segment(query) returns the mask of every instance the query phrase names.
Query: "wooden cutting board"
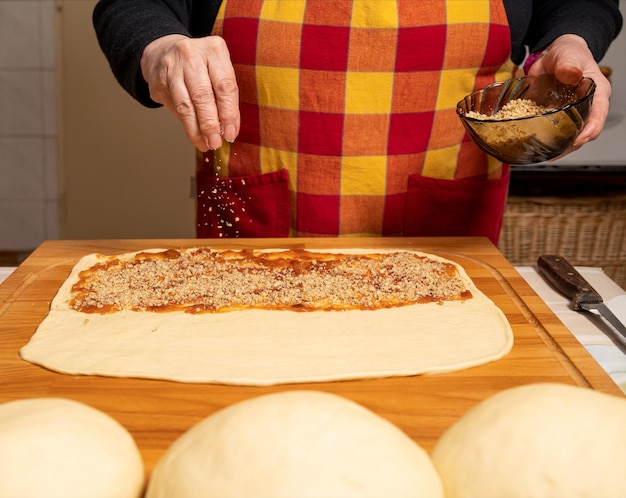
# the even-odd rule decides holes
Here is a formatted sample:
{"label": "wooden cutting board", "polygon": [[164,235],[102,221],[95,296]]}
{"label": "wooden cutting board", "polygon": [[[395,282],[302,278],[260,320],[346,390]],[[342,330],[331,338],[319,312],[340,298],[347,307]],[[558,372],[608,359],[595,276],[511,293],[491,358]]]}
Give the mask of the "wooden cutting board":
{"label": "wooden cutting board", "polygon": [[[321,238],[317,239],[142,240],[49,241],[42,244],[0,287],[0,402],[31,397],[51,396],[75,399],[93,406],[113,416],[133,434],[141,451],[148,473],[172,442],[194,424],[219,409],[238,401],[270,392],[299,389],[328,391],[356,401],[396,424],[428,451],[443,431],[471,407],[496,392],[516,385],[550,381],[584,386],[619,396],[624,394],[493,245],[483,238]],[[74,265],[83,256],[90,253],[116,254],[155,247],[168,248],[191,247],[200,245],[221,248],[302,248],[318,250],[332,248],[408,248],[436,254],[461,264],[479,288],[501,308],[511,323],[515,337],[515,346],[506,358],[489,364],[449,374],[324,383],[295,384],[270,387],[245,387],[203,384],[186,384],[166,381],[65,375],[52,372],[21,360],[17,352],[29,339],[46,315],[51,301]]]}

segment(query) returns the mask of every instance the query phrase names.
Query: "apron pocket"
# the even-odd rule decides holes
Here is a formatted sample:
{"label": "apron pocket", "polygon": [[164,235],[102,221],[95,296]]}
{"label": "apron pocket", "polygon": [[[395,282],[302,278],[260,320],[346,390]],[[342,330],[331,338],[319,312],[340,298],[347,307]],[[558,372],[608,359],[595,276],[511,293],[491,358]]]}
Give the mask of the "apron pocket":
{"label": "apron pocket", "polygon": [[504,165],[503,176],[497,180],[473,179],[447,180],[411,175],[408,181],[408,189],[405,209],[404,236],[481,236],[489,238],[493,244],[497,245],[505,210],[509,181],[509,167]]}
{"label": "apron pocket", "polygon": [[197,188],[196,227],[197,238],[238,237],[285,237],[289,236],[290,210],[287,169],[259,175],[225,178],[198,171],[196,175]]}

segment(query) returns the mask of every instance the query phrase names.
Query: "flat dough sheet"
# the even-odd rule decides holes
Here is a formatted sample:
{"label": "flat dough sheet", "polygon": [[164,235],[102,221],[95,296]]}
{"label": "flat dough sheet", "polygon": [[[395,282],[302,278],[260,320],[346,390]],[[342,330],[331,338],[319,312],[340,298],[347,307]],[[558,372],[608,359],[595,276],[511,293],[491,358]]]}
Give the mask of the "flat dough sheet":
{"label": "flat dough sheet", "polygon": [[[68,305],[71,286],[78,280],[78,273],[100,261],[101,255],[87,255],[79,261],[53,300],[50,311],[28,343],[19,352],[24,360],[65,374],[163,379],[184,382],[263,386],[267,385],[432,374],[460,370],[500,359],[509,352],[513,344],[513,335],[510,325],[502,311],[477,288],[460,265],[430,254],[417,253],[454,264],[459,269],[473,295],[472,299],[440,303],[423,303],[390,309],[304,312],[267,310],[248,310],[217,313],[191,314],[183,312],[144,312],[124,311],[111,314],[87,314],[74,311]],[[340,250],[335,252],[349,253],[382,251]]]}

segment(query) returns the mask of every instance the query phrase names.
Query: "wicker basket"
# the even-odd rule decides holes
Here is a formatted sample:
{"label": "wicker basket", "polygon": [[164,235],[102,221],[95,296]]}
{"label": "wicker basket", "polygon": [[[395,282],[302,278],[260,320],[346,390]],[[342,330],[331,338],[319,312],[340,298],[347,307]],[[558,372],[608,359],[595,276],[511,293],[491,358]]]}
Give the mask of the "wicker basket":
{"label": "wicker basket", "polygon": [[535,265],[539,254],[558,254],[564,256],[574,265],[601,267],[613,280],[626,290],[626,191],[598,196],[556,197],[533,197],[511,196],[508,201],[499,248],[509,261],[517,265]]}

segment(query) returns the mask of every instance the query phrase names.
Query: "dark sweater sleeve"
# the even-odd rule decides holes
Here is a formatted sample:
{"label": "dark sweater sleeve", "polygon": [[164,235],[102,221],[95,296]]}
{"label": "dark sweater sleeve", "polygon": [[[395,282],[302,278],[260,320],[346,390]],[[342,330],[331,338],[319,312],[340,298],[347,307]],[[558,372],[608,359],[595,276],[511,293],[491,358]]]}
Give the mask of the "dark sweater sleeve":
{"label": "dark sweater sleeve", "polygon": [[161,106],[150,98],[148,87],[141,74],[140,63],[141,57],[146,46],[156,39],[169,34],[180,34],[188,36],[202,36],[210,33],[220,2],[208,0],[193,1],[189,0],[99,0],[93,11],[93,23],[99,44],[109,63],[113,73],[120,84],[130,95],[147,107],[156,107]]}
{"label": "dark sweater sleeve", "polygon": [[612,42],[621,30],[623,21],[619,8],[619,0],[504,0],[506,10],[511,30],[512,48],[512,60],[519,65],[523,61],[527,52],[535,52],[544,48],[560,36],[566,34],[577,34],[585,39],[594,57],[598,61],[603,57]]}
{"label": "dark sweater sleeve", "polygon": [[[141,74],[140,60],[146,46],[157,38],[170,34],[182,34],[188,36],[206,36],[210,33],[222,0],[99,0],[93,11],[93,23],[100,46],[107,59],[116,78],[126,91],[145,106],[158,107],[157,103],[150,99],[148,87]],[[578,34],[586,40],[596,60],[600,60],[621,29],[623,20],[618,7],[619,0],[503,0],[511,29],[512,59],[517,64],[522,63],[528,49],[532,52],[542,49],[563,34]]]}
{"label": "dark sweater sleeve", "polygon": [[619,8],[619,0],[534,0],[531,22],[524,39],[525,44],[529,47],[530,53],[543,49],[558,37],[565,34],[577,34],[585,39],[596,61],[601,60],[612,42],[621,30],[623,21]]}

